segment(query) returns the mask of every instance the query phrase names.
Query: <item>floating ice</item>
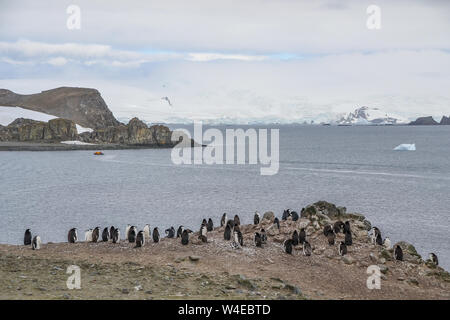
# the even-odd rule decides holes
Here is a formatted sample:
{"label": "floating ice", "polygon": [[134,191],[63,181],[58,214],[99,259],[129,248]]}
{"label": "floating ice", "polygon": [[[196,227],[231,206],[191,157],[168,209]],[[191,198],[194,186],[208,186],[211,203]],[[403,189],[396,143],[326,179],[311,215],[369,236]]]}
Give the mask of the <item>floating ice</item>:
{"label": "floating ice", "polygon": [[401,144],[393,149],[396,151],[415,151],[416,149],[415,144]]}
{"label": "floating ice", "polygon": [[82,142],[80,141],[61,141],[62,144],[75,145],[94,145],[96,144]]}

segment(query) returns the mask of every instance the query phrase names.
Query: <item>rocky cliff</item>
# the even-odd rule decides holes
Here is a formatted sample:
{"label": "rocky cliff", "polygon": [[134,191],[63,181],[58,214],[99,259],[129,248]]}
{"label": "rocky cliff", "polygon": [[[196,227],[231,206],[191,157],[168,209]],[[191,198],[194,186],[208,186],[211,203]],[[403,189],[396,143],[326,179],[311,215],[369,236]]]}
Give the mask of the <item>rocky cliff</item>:
{"label": "rocky cliff", "polygon": [[440,125],[450,125],[450,117],[443,116],[440,122]]}
{"label": "rocky cliff", "polygon": [[427,116],[429,117],[420,117],[416,119],[417,120],[411,122],[410,125],[438,125],[439,123],[434,120],[432,116]]}
{"label": "rocky cliff", "polygon": [[35,94],[25,95],[17,94],[9,90],[4,89],[0,89],[0,105],[7,106],[17,106],[71,120],[84,127],[93,129],[104,128],[110,126],[117,126],[120,124],[115,118],[98,91],[96,89],[69,87],[62,87]]}
{"label": "rocky cliff", "polygon": [[27,119],[19,118],[7,126],[0,126],[0,141],[40,142],[74,140],[76,139],[78,135],[75,123],[69,120],[59,118],[51,120],[48,122],[44,122]]}

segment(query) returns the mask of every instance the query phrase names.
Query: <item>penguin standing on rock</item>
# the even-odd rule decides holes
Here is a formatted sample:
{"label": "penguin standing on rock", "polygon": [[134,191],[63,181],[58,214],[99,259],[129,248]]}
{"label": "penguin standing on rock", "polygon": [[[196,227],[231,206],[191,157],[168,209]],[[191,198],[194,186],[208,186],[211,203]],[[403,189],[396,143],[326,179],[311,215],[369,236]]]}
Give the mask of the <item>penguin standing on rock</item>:
{"label": "penguin standing on rock", "polygon": [[381,234],[380,230],[376,227],[374,227],[372,228],[371,237],[371,241],[374,245],[375,244],[377,243],[377,239],[379,235],[381,239]]}
{"label": "penguin standing on rock", "polygon": [[291,216],[290,209],[286,209],[288,210],[284,210],[282,216],[282,220],[285,221]]}
{"label": "penguin standing on rock", "polygon": [[338,251],[339,255],[344,256],[346,253],[347,255],[347,247],[345,243],[341,241],[338,247]]}
{"label": "penguin standing on rock", "polygon": [[41,247],[41,240],[40,236],[35,236],[32,240],[32,249],[35,250],[39,250]]}
{"label": "penguin standing on rock", "polygon": [[77,233],[77,229],[75,228],[73,228],[69,230],[68,235],[68,243],[74,243],[78,240],[77,237],[78,239]]}
{"label": "penguin standing on rock", "polygon": [[175,236],[175,230],[173,226],[170,228],[165,230],[166,236],[168,238],[174,238]]}
{"label": "penguin standing on rock", "polygon": [[343,230],[344,234],[350,232],[351,232],[350,223],[349,221],[346,221],[343,226]]}
{"label": "penguin standing on rock", "polygon": [[254,240],[256,248],[257,247],[262,247],[262,243],[261,236],[257,231],[255,234]]}
{"label": "penguin standing on rock", "polygon": [[110,236],[109,235],[108,229],[107,227],[103,229],[102,236],[102,241],[104,242],[108,242]]}
{"label": "penguin standing on rock", "polygon": [[387,236],[383,242],[383,246],[388,250],[390,250],[392,247],[390,239]]}
{"label": "penguin standing on rock", "polygon": [[345,233],[345,245],[347,246],[351,246],[352,244],[352,235],[350,231],[349,231]]}
{"label": "penguin standing on rock", "polygon": [[336,235],[335,234],[331,229],[330,232],[327,233],[327,237],[329,245],[334,245],[335,243],[335,239]]}
{"label": "penguin standing on rock", "polygon": [[182,231],[181,237],[181,241],[182,245],[187,245],[189,242],[189,234],[188,229],[187,231],[186,229]]}
{"label": "penguin standing on rock", "polygon": [[100,231],[99,227],[98,227],[94,228],[94,229],[92,233],[92,242],[96,243],[98,240],[100,235]]}
{"label": "penguin standing on rock", "polygon": [[181,237],[182,233],[183,233],[184,227],[180,225],[178,229],[177,230],[177,238]]}
{"label": "penguin standing on rock", "polygon": [[238,215],[236,214],[234,217],[234,225],[240,225],[240,219]]}
{"label": "penguin standing on rock", "polygon": [[305,240],[303,243],[303,254],[306,256],[311,256],[312,252],[312,250],[311,246],[309,242]]}
{"label": "penguin standing on rock", "polygon": [[403,252],[402,248],[398,245],[397,244],[394,250],[394,256],[395,260],[402,261],[403,261]]}
{"label": "penguin standing on rock", "polygon": [[144,234],[145,238],[146,239],[150,239],[151,234],[149,233],[151,233],[150,230],[150,225],[148,224],[146,224],[143,229]]}
{"label": "penguin standing on rock", "polygon": [[285,252],[288,254],[292,254],[292,251],[293,243],[292,239],[289,239],[285,240],[283,245],[284,245]]}
{"label": "penguin standing on rock", "polygon": [[112,239],[115,231],[115,227],[113,226],[111,226],[109,230],[110,239]]}
{"label": "penguin standing on rock", "polygon": [[118,228],[114,228],[113,234],[112,237],[112,241],[113,243],[117,243],[120,242],[120,229]]}
{"label": "penguin standing on rock", "polygon": [[434,253],[430,253],[429,256],[429,260],[436,266],[440,265],[439,264],[437,255]]}
{"label": "penguin standing on rock", "polygon": [[333,233],[333,229],[332,229],[331,225],[326,225],[323,230],[323,233],[327,238],[329,233]]}
{"label": "penguin standing on rock", "polygon": [[155,227],[153,231],[153,241],[156,243],[158,243],[160,239],[160,236],[159,231],[157,227]]}
{"label": "penguin standing on rock", "polygon": [[376,244],[381,246],[382,244],[383,246],[383,241],[381,235],[381,233],[378,233],[376,237]]}
{"label": "penguin standing on rock", "polygon": [[87,242],[91,242],[92,240],[92,236],[93,230],[91,229],[89,229],[85,231],[85,241]]}
{"label": "penguin standing on rock", "polygon": [[279,231],[280,229],[280,223],[278,218],[277,216],[274,220],[274,225],[278,226],[277,227]]}
{"label": "penguin standing on rock", "polygon": [[254,225],[258,225],[260,222],[260,216],[258,212],[256,210],[254,217]]}
{"label": "penguin standing on rock", "polygon": [[127,240],[129,236],[129,232],[131,228],[131,226],[132,225],[128,224],[125,230],[125,236]]}
{"label": "penguin standing on rock", "polygon": [[225,225],[227,221],[227,215],[225,212],[222,216],[221,221],[221,227]]}
{"label": "penguin standing on rock", "polygon": [[306,241],[306,233],[305,228],[303,228],[300,230],[299,237],[299,243],[302,244]]}
{"label": "penguin standing on rock", "polygon": [[24,245],[31,245],[32,239],[32,235],[30,229],[26,229],[24,236]]}
{"label": "penguin standing on rock", "polygon": [[299,243],[299,236],[297,230],[294,230],[292,237],[292,242],[294,246],[297,246]]}
{"label": "penguin standing on rock", "polygon": [[266,244],[267,242],[267,236],[266,232],[264,228],[263,227],[260,231],[260,236],[262,244]]}
{"label": "penguin standing on rock", "polygon": [[133,226],[129,228],[128,235],[128,240],[130,243],[134,243],[136,240],[137,231],[136,227]]}
{"label": "penguin standing on rock", "polygon": [[291,215],[293,221],[297,221],[299,218],[299,216],[297,212],[296,211],[293,211],[292,210]]}
{"label": "penguin standing on rock", "polygon": [[228,240],[227,241],[231,240],[231,229],[229,224],[227,224],[224,231],[224,240]]}
{"label": "penguin standing on rock", "polygon": [[145,235],[143,231],[139,231],[136,237],[136,247],[143,247],[145,244]]}
{"label": "penguin standing on rock", "polygon": [[200,238],[202,242],[206,243],[207,241],[207,227],[206,225],[202,225],[200,231],[199,236],[199,240]]}
{"label": "penguin standing on rock", "polygon": [[344,224],[342,221],[336,221],[334,224],[333,229],[336,234],[340,233],[338,232],[343,232]]}
{"label": "penguin standing on rock", "polygon": [[208,233],[209,232],[213,231],[214,227],[213,221],[210,217],[208,220],[207,229]]}

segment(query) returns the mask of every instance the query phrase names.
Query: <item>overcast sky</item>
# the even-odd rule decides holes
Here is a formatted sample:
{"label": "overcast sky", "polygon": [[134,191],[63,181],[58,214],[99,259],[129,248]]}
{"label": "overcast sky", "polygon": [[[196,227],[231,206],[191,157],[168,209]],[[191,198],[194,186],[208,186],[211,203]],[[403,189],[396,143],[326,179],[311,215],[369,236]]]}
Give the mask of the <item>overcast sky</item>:
{"label": "overcast sky", "polygon": [[[380,108],[390,113],[405,117],[450,115],[450,1],[341,1],[252,0],[240,1],[79,1],[14,1],[0,0],[0,86],[21,93],[30,93],[61,86],[96,87],[118,118],[138,116],[148,121],[184,121],[188,119],[235,119],[241,121],[260,119],[268,121],[299,121],[312,118],[325,120],[331,115],[352,110],[363,105]],[[77,5],[81,11],[81,29],[67,29],[67,7]],[[366,10],[373,3],[381,9],[381,29],[370,29],[365,25],[370,15]],[[160,98],[169,96],[173,106]]]}

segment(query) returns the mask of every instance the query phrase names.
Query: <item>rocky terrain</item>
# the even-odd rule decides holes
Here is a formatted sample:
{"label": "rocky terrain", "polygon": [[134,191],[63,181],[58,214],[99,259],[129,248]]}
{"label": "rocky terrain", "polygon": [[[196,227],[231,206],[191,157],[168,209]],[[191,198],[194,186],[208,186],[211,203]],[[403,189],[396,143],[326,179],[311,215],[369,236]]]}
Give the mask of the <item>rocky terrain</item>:
{"label": "rocky terrain", "polygon": [[[28,246],[0,245],[0,299],[226,299],[450,299],[450,276],[448,272],[421,258],[410,243],[399,242],[404,251],[404,261],[394,261],[391,250],[371,243],[367,231],[371,226],[363,215],[347,213],[344,208],[322,201],[306,207],[302,212],[299,221],[281,221],[279,230],[273,225],[274,213],[267,212],[259,225],[241,225],[245,246],[235,250],[223,237],[224,227],[217,227],[207,234],[208,242],[204,243],[199,240],[197,234],[191,234],[190,243],[185,246],[180,243],[180,239],[162,239],[158,244],[151,241],[141,248],[123,240],[118,244],[107,242],[92,243],[80,242],[75,244],[61,243],[46,243],[40,250],[34,251]],[[338,220],[350,221],[353,235],[353,243],[346,256],[339,256],[336,245],[329,245],[323,233],[323,227]],[[282,242],[291,237],[293,231],[306,227],[307,239],[313,247],[313,255],[303,256],[300,246],[294,248],[292,255],[284,253]],[[67,277],[66,270],[69,265],[78,265],[81,270],[81,289],[69,290],[66,285]],[[381,289],[368,289],[366,284],[368,276],[367,268],[372,265],[379,266],[381,273]],[[253,242],[254,233],[264,227],[268,234],[267,244],[262,248],[256,248]],[[338,234],[336,241],[343,241],[343,234]]]}
{"label": "rocky terrain", "polygon": [[425,117],[420,117],[416,119],[416,120],[409,123],[409,125],[450,125],[450,117],[443,116],[440,122],[435,121],[432,116],[429,116]]}
{"label": "rocky terrain", "polygon": [[69,120],[57,118],[46,122],[20,118],[17,119],[7,126],[0,126],[0,141],[10,141],[29,142],[34,141],[39,142],[75,140],[78,135],[76,126],[74,122]]}

